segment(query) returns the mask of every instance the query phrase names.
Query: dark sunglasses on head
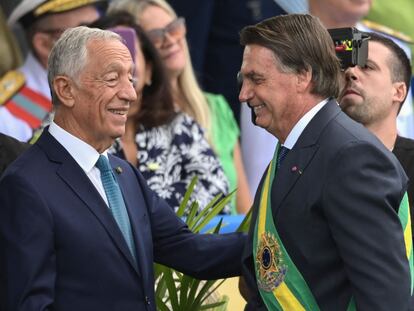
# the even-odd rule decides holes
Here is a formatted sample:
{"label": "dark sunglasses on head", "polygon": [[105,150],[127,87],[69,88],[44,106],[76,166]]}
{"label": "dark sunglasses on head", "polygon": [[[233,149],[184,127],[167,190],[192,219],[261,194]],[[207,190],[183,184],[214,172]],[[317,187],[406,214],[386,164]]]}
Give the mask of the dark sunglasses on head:
{"label": "dark sunglasses on head", "polygon": [[163,44],[166,34],[167,34],[174,39],[180,39],[184,37],[186,32],[185,21],[184,17],[179,17],[170,23],[165,27],[164,28],[154,29],[147,32],[148,36],[153,44],[156,46],[160,46]]}

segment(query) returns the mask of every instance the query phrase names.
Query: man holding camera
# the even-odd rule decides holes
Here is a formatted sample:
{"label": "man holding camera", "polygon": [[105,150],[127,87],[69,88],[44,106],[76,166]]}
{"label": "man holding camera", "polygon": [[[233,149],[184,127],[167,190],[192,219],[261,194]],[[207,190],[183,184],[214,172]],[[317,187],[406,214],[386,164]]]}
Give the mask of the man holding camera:
{"label": "man holding camera", "polygon": [[[276,137],[279,141],[274,157],[262,179],[255,198],[249,240],[243,254],[243,272],[247,287],[248,310],[407,310],[410,298],[410,274],[403,229],[411,229],[408,225],[403,226],[398,214],[407,186],[407,178],[397,159],[366,129],[343,113],[334,99],[339,93],[340,81],[340,66],[329,34],[314,16],[293,14],[271,18],[254,26],[245,27],[241,33],[241,42],[245,47],[241,70],[242,86],[239,98],[241,102],[248,102],[256,114],[255,122]],[[402,205],[401,210],[407,212],[407,205]]]}
{"label": "man holding camera", "polygon": [[[356,66],[347,68],[344,72],[346,82],[339,98],[341,108],[349,117],[362,124],[380,139],[385,146],[395,154],[403,167],[410,180],[414,180],[414,140],[399,136],[397,132],[397,117],[407,96],[410,84],[411,72],[410,62],[404,51],[390,39],[375,33],[369,33],[370,38],[368,42],[368,58],[364,67]],[[414,207],[414,182],[410,182],[408,189],[408,195],[411,207]]]}

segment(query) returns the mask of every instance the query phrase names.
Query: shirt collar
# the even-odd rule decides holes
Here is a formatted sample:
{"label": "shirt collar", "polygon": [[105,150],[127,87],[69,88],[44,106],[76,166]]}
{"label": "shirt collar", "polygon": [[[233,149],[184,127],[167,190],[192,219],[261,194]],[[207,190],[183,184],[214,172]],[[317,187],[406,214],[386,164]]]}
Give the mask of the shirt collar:
{"label": "shirt collar", "polygon": [[[49,132],[69,153],[79,165],[86,173],[89,173],[96,163],[98,159],[100,154],[91,146],[85,142],[78,138],[74,136],[62,128],[52,121],[49,127]],[[107,158],[107,150],[103,153]]]}
{"label": "shirt collar", "polygon": [[305,128],[313,118],[326,103],[328,102],[329,98],[327,98],[320,102],[307,112],[295,125],[289,134],[284,143],[283,146],[287,147],[288,149],[292,149],[295,144]]}

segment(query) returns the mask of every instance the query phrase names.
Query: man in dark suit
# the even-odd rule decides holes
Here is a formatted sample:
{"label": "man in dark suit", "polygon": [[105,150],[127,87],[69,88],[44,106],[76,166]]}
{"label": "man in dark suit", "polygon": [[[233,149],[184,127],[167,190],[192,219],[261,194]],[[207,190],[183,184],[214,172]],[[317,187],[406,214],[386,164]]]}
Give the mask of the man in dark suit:
{"label": "man in dark suit", "polygon": [[[366,67],[362,68],[357,66],[349,68],[345,71],[346,84],[342,90],[339,99],[340,105],[343,111],[354,120],[362,124],[380,139],[385,146],[394,153],[402,165],[410,180],[408,188],[409,205],[414,208],[414,140],[399,136],[397,129],[397,117],[409,92],[411,73],[411,64],[404,50],[390,39],[375,33],[367,33],[370,37],[368,44],[368,57]],[[414,216],[412,207],[411,208],[411,220]]]}
{"label": "man in dark suit", "polygon": [[216,279],[240,274],[240,259],[246,236],[238,234],[220,235],[194,235],[166,203],[150,191],[140,173],[127,162],[107,154],[106,149],[112,145],[114,139],[123,135],[129,106],[137,99],[133,84],[133,64],[130,53],[117,34],[102,30],[77,27],[66,31],[55,45],[49,57],[48,76],[56,112],[54,120],[32,147],[8,168],[0,182],[0,310],[69,310],[118,310],[123,311],[156,310],[154,294],[153,261],[169,266],[198,278]]}
{"label": "man in dark suit", "polygon": [[11,137],[4,134],[0,133],[0,176],[1,176],[9,164],[13,162],[21,153],[27,149],[30,145],[19,141]]}
{"label": "man in dark suit", "polygon": [[278,138],[280,143],[258,189],[254,203],[249,239],[242,258],[243,272],[248,289],[246,310],[407,310],[410,297],[410,273],[401,221],[398,213],[407,185],[407,178],[396,158],[366,129],[343,113],[333,98],[339,93],[340,69],[329,34],[314,16],[293,14],[269,19],[256,25],[244,28],[241,33],[241,42],[245,47],[241,73],[243,83],[240,94],[240,101],[249,103],[256,115],[256,123]]}

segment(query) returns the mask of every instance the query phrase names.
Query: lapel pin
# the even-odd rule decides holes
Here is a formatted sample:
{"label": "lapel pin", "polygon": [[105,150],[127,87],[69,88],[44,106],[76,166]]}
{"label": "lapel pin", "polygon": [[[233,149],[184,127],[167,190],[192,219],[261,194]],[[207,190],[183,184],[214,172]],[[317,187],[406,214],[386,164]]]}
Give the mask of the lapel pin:
{"label": "lapel pin", "polygon": [[115,168],[115,170],[117,174],[121,174],[123,171],[121,167],[119,166]]}
{"label": "lapel pin", "polygon": [[300,170],[297,166],[293,166],[291,169],[291,172],[297,172],[301,175],[303,173],[302,170]]}

